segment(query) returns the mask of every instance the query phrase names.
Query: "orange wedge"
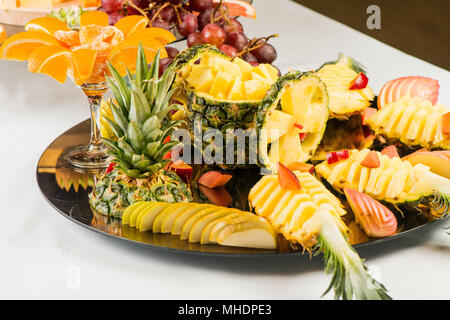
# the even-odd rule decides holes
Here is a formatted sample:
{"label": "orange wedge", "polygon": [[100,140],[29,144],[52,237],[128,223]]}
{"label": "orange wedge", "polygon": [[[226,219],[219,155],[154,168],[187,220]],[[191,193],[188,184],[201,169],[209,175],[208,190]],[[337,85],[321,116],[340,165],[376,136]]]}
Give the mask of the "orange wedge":
{"label": "orange wedge", "polygon": [[44,32],[50,35],[54,35],[55,31],[61,30],[64,31],[68,31],[70,30],[67,25],[63,22],[55,18],[51,17],[40,17],[30,20],[25,26],[25,30],[28,31],[37,31]]}
{"label": "orange wedge", "polygon": [[78,46],[80,45],[79,32],[77,31],[56,31],[55,33],[54,31],[54,36],[63,46],[68,48]]}
{"label": "orange wedge", "polygon": [[70,60],[71,51],[58,45],[50,45],[48,46],[41,46],[35,49],[31,54],[28,61],[28,71],[35,73],[40,73],[45,74],[52,77],[59,82],[62,83],[65,81],[67,75],[67,71],[70,65]]}
{"label": "orange wedge", "polygon": [[31,31],[29,32],[24,32],[18,33],[8,38],[3,44],[0,48],[0,58],[4,59],[19,60],[21,61],[26,60],[29,58],[34,49],[43,45],[59,45],[59,43],[54,37],[47,34],[43,32]]}
{"label": "orange wedge", "polygon": [[7,36],[6,30],[4,28],[0,23],[0,44],[4,42],[6,40]]}
{"label": "orange wedge", "polygon": [[[249,3],[247,1],[239,0],[223,0],[223,5],[227,6],[229,14],[232,17],[241,16],[256,19],[256,11],[254,7]],[[221,1],[219,0],[213,0],[213,4],[217,4]]]}
{"label": "orange wedge", "polygon": [[97,55],[97,51],[92,49],[85,49],[83,48],[72,51],[73,72],[75,84],[79,85],[83,84],[91,75],[93,71],[94,66]]}
{"label": "orange wedge", "polygon": [[137,39],[133,41],[126,40],[126,41],[112,50],[110,54],[108,59],[111,63],[117,70],[122,76],[126,75],[126,69],[130,70],[134,74],[136,67],[137,52],[139,47],[139,43],[143,43],[142,44],[147,61],[151,61],[156,54],[158,49],[160,49],[160,58],[164,58],[167,57],[167,53],[162,44],[157,39],[147,38],[140,41]]}
{"label": "orange wedge", "polygon": [[137,41],[149,38],[153,38],[156,39],[161,42],[162,46],[172,42],[176,40],[175,36],[169,31],[164,29],[155,27],[150,27],[152,28],[146,28],[142,30],[135,31],[127,40],[128,41]]}
{"label": "orange wedge", "polygon": [[105,27],[109,25],[109,18],[107,13],[100,11],[88,11],[81,14],[80,19],[80,26],[95,25],[101,26]]}
{"label": "orange wedge", "polygon": [[98,0],[81,0],[80,3],[83,8],[96,7],[98,7],[100,5],[100,1]]}
{"label": "orange wedge", "polygon": [[147,26],[148,20],[147,18],[141,15],[129,15],[119,20],[114,26],[122,31],[125,38],[126,39],[132,34],[137,31],[142,30]]}

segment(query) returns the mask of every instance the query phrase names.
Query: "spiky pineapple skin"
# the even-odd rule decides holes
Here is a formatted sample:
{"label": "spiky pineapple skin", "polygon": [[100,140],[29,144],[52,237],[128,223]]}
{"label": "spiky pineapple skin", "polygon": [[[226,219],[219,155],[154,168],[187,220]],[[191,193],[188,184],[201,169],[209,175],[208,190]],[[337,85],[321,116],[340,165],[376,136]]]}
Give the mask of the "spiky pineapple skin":
{"label": "spiky pineapple skin", "polygon": [[121,218],[123,213],[126,208],[136,202],[143,201],[156,201],[172,203],[181,202],[188,202],[192,201],[192,195],[190,190],[182,180],[173,172],[164,170],[155,175],[150,179],[136,179],[130,178],[124,174],[119,170],[116,169],[111,172],[104,174],[99,177],[93,191],[89,196],[89,202],[94,209],[101,214],[117,218]]}

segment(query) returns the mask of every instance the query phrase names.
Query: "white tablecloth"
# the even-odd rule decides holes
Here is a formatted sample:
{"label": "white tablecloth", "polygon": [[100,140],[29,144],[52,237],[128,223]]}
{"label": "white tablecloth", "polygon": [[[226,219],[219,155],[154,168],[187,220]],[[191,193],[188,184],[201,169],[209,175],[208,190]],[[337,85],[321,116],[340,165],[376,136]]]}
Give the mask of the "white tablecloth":
{"label": "white tablecloth", "polygon": [[[39,192],[35,179],[35,167],[42,152],[56,136],[89,116],[85,98],[69,81],[62,85],[43,75],[30,74],[26,69],[26,63],[0,61],[0,136],[1,142],[0,169],[1,220],[0,227],[0,298],[107,298],[195,299],[318,299],[331,279],[324,274],[321,258],[310,260],[308,256],[247,259],[202,257],[168,253],[133,245],[92,232],[68,221],[51,208]],[[339,52],[344,52],[363,62],[369,71],[370,84],[377,92],[385,81],[404,75],[423,75],[439,79],[441,84],[441,102],[450,107],[450,74],[446,71],[405,54],[288,0],[255,0],[258,20],[243,19],[246,32],[250,37],[279,33],[280,37],[272,41],[278,51],[277,65],[285,72],[290,67],[301,70],[316,68],[326,61],[334,60]],[[359,252],[388,288],[394,298],[407,299],[449,298],[450,237],[443,228],[448,222],[394,241],[363,249]],[[366,19],[365,12],[354,19]]]}

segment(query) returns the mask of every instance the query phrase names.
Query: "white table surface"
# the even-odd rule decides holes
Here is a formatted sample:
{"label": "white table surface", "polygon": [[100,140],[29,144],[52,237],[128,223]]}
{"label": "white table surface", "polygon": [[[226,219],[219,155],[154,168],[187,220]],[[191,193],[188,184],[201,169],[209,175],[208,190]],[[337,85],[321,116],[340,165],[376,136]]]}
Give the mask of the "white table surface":
{"label": "white table surface", "polygon": [[[308,256],[247,259],[199,257],[168,253],[129,244],[84,229],[59,215],[40,194],[35,179],[35,168],[41,153],[59,134],[88,117],[88,111],[83,95],[68,81],[62,85],[43,75],[30,74],[25,63],[0,61],[0,133],[1,145],[0,166],[1,170],[0,189],[2,207],[0,211],[0,298],[76,298],[217,299],[318,299],[331,279],[324,274],[320,257],[310,261]],[[272,41],[278,51],[277,65],[285,72],[290,67],[301,70],[316,68],[326,61],[333,60],[339,52],[344,52],[361,61],[369,70],[370,85],[378,92],[384,82],[402,75],[423,75],[439,79],[441,84],[440,101],[450,107],[450,76],[449,72],[398,51],[319,14],[287,0],[255,0],[259,20],[243,20],[246,32],[250,37],[278,33],[280,37]],[[398,240],[363,249],[359,251],[389,289],[392,296],[398,299],[449,299],[450,237],[443,228],[450,225],[448,221],[441,224]],[[356,18],[365,19],[365,13],[361,11],[361,16]],[[333,298],[331,293],[324,298]]]}

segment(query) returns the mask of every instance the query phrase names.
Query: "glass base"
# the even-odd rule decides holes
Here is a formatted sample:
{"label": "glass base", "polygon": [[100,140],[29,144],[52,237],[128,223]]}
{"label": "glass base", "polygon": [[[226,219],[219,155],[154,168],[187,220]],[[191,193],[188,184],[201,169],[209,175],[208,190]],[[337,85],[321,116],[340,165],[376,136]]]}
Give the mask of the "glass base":
{"label": "glass base", "polygon": [[86,172],[105,169],[108,167],[111,161],[111,156],[106,153],[106,148],[95,149],[91,146],[80,146],[68,151],[65,156],[67,163],[74,167],[78,171]]}

